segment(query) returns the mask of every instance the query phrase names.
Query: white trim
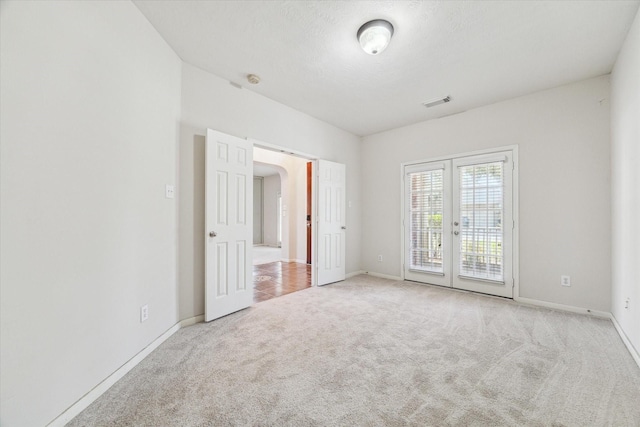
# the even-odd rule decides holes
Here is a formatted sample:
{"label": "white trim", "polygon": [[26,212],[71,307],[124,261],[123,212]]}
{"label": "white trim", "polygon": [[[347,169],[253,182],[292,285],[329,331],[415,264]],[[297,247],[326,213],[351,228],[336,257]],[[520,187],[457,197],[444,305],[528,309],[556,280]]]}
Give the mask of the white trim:
{"label": "white trim", "polygon": [[474,165],[478,164],[502,162],[503,163],[508,161],[508,158],[505,154],[497,153],[493,154],[471,156],[467,156],[459,157],[455,158],[457,167]]}
{"label": "white trim", "polygon": [[192,318],[182,320],[174,325],[144,348],[114,372],[97,385],[47,425],[47,427],[53,427],[64,426],[90,405],[109,389],[113,385],[122,378],[159,346],[180,329],[204,321],[204,315],[200,315]]}
{"label": "white trim", "polygon": [[520,258],[519,249],[519,226],[520,222],[519,217],[519,146],[516,145],[511,146],[512,154],[513,171],[512,172],[512,218],[514,222],[514,227],[512,231],[512,255],[513,297],[514,299],[519,297],[520,288],[519,275]]}
{"label": "white trim", "polygon": [[365,271],[363,270],[357,270],[359,271],[350,272],[352,273],[347,273],[345,276],[346,279],[360,275],[365,274]]}
{"label": "white trim", "polygon": [[296,150],[290,149],[286,147],[266,142],[249,137],[245,138],[254,145],[253,146],[285,154],[303,158],[309,160],[315,160],[321,157],[315,155],[303,152]]}
{"label": "white trim", "polygon": [[389,275],[380,273],[372,272],[365,271],[364,274],[366,274],[375,277],[387,279],[392,280],[403,281],[403,278],[398,276]]}
{"label": "white trim", "polygon": [[622,328],[613,314],[610,314],[610,318],[615,328],[632,357],[638,366],[640,368],[640,354],[633,345],[627,336]]}
{"label": "white trim", "polygon": [[423,172],[441,170],[446,170],[446,164],[443,160],[438,162],[432,162],[412,165],[408,165],[404,168],[405,174],[409,174],[419,172]]}
{"label": "white trim", "polygon": [[201,315],[193,317],[180,321],[178,324],[180,327],[180,329],[190,326],[194,325],[195,324],[204,322],[205,317],[204,315]]}
{"label": "white trim", "polygon": [[416,160],[401,163],[401,170],[404,170],[404,167],[417,164],[434,162],[448,160],[455,158],[460,158],[479,155],[485,154],[489,154],[504,151],[517,150],[518,146],[517,143],[513,145],[502,146],[498,147],[485,149],[466,152],[454,153],[449,154],[426,159]]}
{"label": "white trim", "polygon": [[609,319],[611,318],[611,314],[607,312],[595,310],[574,306],[567,305],[539,300],[529,298],[519,297],[514,297],[515,301],[522,304],[542,307],[554,309],[564,311],[582,314],[592,315],[596,317]]}

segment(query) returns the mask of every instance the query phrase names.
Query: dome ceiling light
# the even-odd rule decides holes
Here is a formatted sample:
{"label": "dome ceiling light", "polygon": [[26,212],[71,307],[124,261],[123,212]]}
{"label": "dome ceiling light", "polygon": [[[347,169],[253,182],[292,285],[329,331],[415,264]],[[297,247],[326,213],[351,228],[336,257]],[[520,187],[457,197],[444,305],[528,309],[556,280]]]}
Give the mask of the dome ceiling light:
{"label": "dome ceiling light", "polygon": [[363,50],[370,55],[376,55],[385,50],[389,43],[394,32],[394,28],[392,24],[385,20],[378,19],[367,22],[360,27],[357,33],[357,38]]}

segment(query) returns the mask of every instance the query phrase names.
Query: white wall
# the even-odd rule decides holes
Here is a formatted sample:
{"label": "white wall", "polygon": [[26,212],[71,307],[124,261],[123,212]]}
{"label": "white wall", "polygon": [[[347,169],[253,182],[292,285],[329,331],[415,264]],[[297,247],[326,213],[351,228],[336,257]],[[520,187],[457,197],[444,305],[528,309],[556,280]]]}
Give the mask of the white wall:
{"label": "white wall", "polygon": [[278,245],[277,232],[278,225],[277,200],[277,195],[281,190],[281,182],[280,177],[277,173],[276,175],[266,176],[263,181],[264,193],[263,221],[264,239],[264,244],[274,247]]}
{"label": "white wall", "polygon": [[[306,160],[301,158],[270,150],[254,147],[254,162],[258,162],[276,166],[282,175],[279,181],[282,192],[282,224],[283,228],[282,237],[282,259],[291,262],[305,262],[306,252],[306,203],[301,211],[300,199],[306,200]],[[303,232],[305,237],[304,248],[300,247],[299,240]],[[304,177],[300,179],[300,169],[305,171]]]}
{"label": "white wall", "polygon": [[[640,218],[640,37],[640,10],[625,42],[612,72],[611,135],[612,207],[612,312],[637,351],[640,351],[640,226],[638,222]],[[624,309],[626,298],[630,299],[629,308]]]}
{"label": "white wall", "polygon": [[[610,232],[609,103],[609,78],[603,76],[468,111],[457,115],[421,123],[366,137],[362,142],[363,164],[363,269],[398,277],[401,273],[400,163],[404,162],[515,144],[519,145],[520,176],[520,296],[545,301],[605,311],[610,310]],[[560,277],[563,273],[572,277],[572,287],[560,287]],[[384,262],[377,262],[377,254],[383,254]]]}
{"label": "white wall", "polygon": [[[47,424],[177,322],[176,255],[176,201],[164,198],[164,184],[175,183],[177,138],[180,109],[180,60],[131,2],[2,2],[0,7],[1,203],[1,424],[5,426],[34,426]],[[148,303],[150,318],[142,325],[139,320],[140,306]]]}
{"label": "white wall", "polygon": [[328,160],[347,164],[347,199],[353,203],[347,212],[348,233],[347,237],[346,272],[360,271],[360,175],[360,138],[246,89],[236,89],[227,81],[184,63],[182,71],[182,120],[180,128],[179,171],[180,206],[179,211],[179,297],[180,303],[179,314],[181,319],[202,314],[204,309],[204,149],[206,128],[212,128],[235,136],[252,138],[316,156]]}

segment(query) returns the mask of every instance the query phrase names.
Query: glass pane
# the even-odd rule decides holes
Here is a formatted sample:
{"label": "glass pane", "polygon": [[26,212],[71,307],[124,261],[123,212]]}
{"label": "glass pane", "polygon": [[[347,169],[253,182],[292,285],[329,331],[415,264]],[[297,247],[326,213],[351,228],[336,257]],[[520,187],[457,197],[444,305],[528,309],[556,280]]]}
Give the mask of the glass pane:
{"label": "glass pane", "polygon": [[410,269],[430,272],[443,273],[442,239],[443,191],[443,170],[436,170],[413,173],[409,174],[410,186]]}
{"label": "glass pane", "polygon": [[503,281],[503,233],[502,224],[504,196],[503,173],[503,162],[496,162],[487,164],[466,166],[459,169],[460,181],[460,275],[489,280]]}

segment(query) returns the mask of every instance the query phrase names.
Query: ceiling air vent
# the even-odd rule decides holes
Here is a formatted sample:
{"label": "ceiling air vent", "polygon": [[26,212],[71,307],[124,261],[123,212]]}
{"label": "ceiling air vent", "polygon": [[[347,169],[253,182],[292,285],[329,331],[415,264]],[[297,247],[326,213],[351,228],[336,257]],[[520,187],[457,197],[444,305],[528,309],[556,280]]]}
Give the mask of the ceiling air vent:
{"label": "ceiling air vent", "polygon": [[451,101],[451,97],[450,96],[446,96],[446,97],[439,99],[432,100],[424,102],[423,101],[423,105],[427,108],[429,108],[442,104],[447,103]]}

